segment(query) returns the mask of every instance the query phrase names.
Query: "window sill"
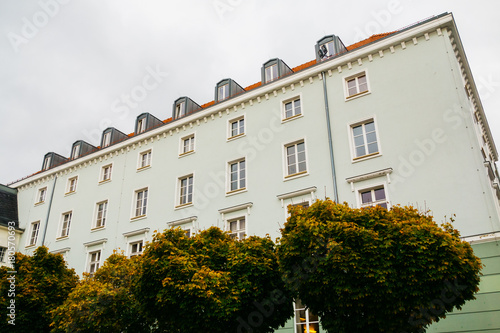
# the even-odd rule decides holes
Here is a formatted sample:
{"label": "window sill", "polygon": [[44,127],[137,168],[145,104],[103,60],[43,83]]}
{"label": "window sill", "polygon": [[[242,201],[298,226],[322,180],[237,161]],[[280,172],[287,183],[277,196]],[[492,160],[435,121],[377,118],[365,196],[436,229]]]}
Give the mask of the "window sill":
{"label": "window sill", "polygon": [[45,202],[46,201],[41,201],[36,203],[35,202],[34,206],[38,206],[44,204]]}
{"label": "window sill", "polygon": [[104,230],[105,228],[104,224],[103,226],[102,226],[91,228],[91,232],[95,232],[97,231]]}
{"label": "window sill", "polygon": [[69,236],[60,236],[62,237],[58,237],[57,236],[56,241],[59,241],[64,240],[69,238]]}
{"label": "window sill", "polygon": [[65,195],[66,196],[68,196],[76,193],[76,189],[75,191],[66,192]]}
{"label": "window sill", "polygon": [[131,219],[129,220],[134,221],[146,218],[148,216],[145,214],[142,215],[131,217]]}
{"label": "window sill", "polygon": [[179,154],[178,158],[179,156],[179,158],[182,157],[193,154],[195,151],[193,150]]}
{"label": "window sill", "polygon": [[301,114],[296,115],[286,118],[282,119],[282,121],[280,122],[284,123],[300,118],[304,117],[303,116],[302,112]]}
{"label": "window sill", "polygon": [[111,182],[111,179],[107,179],[105,180],[99,181],[98,185],[101,185],[106,183]]}
{"label": "window sill", "polygon": [[298,178],[309,175],[308,170],[297,173],[285,176],[284,179],[284,181],[287,181],[293,179]]}
{"label": "window sill", "polygon": [[187,203],[175,206],[174,209],[176,210],[188,207],[193,206],[193,204],[194,203],[190,202],[188,203]]}
{"label": "window sill", "polygon": [[246,133],[243,133],[233,136],[227,138],[227,141],[232,141],[242,137],[246,136]]}
{"label": "window sill", "polygon": [[367,95],[368,95],[372,92],[368,90],[366,91],[364,91],[350,96],[346,96],[345,99],[346,102],[357,98],[360,97]]}
{"label": "window sill", "polygon": [[235,190],[227,192],[226,193],[226,197],[229,196],[230,196],[241,193],[247,192],[247,188],[245,187],[243,188],[242,188]]}
{"label": "window sill", "polygon": [[383,156],[379,153],[381,152],[375,152],[377,153],[373,153],[365,155],[358,157],[352,159],[352,163],[354,163],[362,161],[373,158],[380,156]]}
{"label": "window sill", "polygon": [[26,244],[25,249],[35,248],[36,246],[36,244],[29,244],[31,245],[27,245]]}
{"label": "window sill", "polygon": [[138,172],[140,172],[151,168],[151,165],[146,165],[148,166],[141,167],[136,170]]}

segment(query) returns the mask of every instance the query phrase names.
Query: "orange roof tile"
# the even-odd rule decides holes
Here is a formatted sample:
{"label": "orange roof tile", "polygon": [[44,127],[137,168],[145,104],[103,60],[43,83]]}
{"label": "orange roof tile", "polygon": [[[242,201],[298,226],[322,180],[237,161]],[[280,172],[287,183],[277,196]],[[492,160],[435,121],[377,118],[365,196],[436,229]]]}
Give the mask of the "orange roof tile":
{"label": "orange roof tile", "polygon": [[130,137],[133,137],[135,134],[136,133],[131,133],[126,136]]}
{"label": "orange roof tile", "polygon": [[202,109],[213,105],[215,104],[215,101],[211,101],[211,102],[206,103],[202,105],[201,106]]}
{"label": "orange roof tile", "polygon": [[244,90],[247,91],[254,89],[262,85],[262,82],[260,81],[258,82],[253,84],[245,88]]}
{"label": "orange roof tile", "polygon": [[164,120],[163,119],[163,123],[168,123],[172,121],[172,117],[168,118]]}
{"label": "orange roof tile", "polygon": [[316,64],[318,62],[315,60],[313,60],[308,62],[293,68],[292,71],[295,72],[305,69],[312,66]]}
{"label": "orange roof tile", "polygon": [[395,31],[393,32],[392,32],[377,34],[373,35],[368,38],[351,45],[346,47],[348,51],[355,49],[370,43],[394,33]]}

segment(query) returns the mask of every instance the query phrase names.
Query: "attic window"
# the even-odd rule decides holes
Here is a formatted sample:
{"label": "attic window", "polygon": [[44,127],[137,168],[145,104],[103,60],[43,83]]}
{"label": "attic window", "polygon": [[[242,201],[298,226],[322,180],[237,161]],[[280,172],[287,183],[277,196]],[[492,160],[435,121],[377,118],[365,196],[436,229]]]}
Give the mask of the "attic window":
{"label": "attic window", "polygon": [[319,51],[319,55],[322,59],[330,57],[334,55],[335,55],[334,46],[333,40],[332,42],[328,42],[321,45],[320,46]]}
{"label": "attic window", "polygon": [[186,111],[185,103],[183,100],[176,105],[175,114],[175,118],[183,117],[185,115]]}
{"label": "attic window", "polygon": [[218,92],[217,97],[218,95],[218,101],[221,101],[228,98],[229,96],[229,84],[225,84],[218,87]]}
{"label": "attic window", "polygon": [[78,157],[79,157],[80,147],[80,145],[75,145],[73,148],[71,158],[74,159]]}
{"label": "attic window", "polygon": [[278,64],[274,64],[265,68],[265,81],[266,83],[277,79],[279,75],[278,72]]}
{"label": "attic window", "polygon": [[103,141],[103,148],[109,146],[111,142],[111,132],[108,132],[104,134]]}
{"label": "attic window", "polygon": [[51,156],[47,156],[44,161],[43,168],[42,170],[47,170],[50,166],[51,160]]}
{"label": "attic window", "polygon": [[137,133],[141,133],[145,131],[146,127],[146,118],[141,118],[143,119],[138,120],[137,131]]}

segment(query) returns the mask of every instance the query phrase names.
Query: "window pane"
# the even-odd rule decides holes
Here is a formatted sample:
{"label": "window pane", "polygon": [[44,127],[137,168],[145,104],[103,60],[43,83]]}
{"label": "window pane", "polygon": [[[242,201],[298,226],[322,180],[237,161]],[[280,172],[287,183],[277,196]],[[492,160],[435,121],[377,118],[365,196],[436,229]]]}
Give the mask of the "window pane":
{"label": "window pane", "polygon": [[366,136],[367,142],[368,143],[376,142],[376,133],[374,132],[367,132]]}
{"label": "window pane", "polygon": [[362,125],[357,126],[353,127],[353,134],[354,136],[358,136],[362,135],[363,131],[362,133]]}
{"label": "window pane", "polygon": [[366,132],[374,132],[375,130],[374,122],[372,121],[373,122],[366,123],[365,126]]}
{"label": "window pane", "polygon": [[245,229],[245,219],[241,219],[240,222],[239,229],[241,230]]}
{"label": "window pane", "polygon": [[301,108],[300,99],[295,101],[294,100],[295,115],[301,114]]}
{"label": "window pane", "polygon": [[365,148],[364,146],[358,146],[360,147],[356,147],[356,157],[358,157],[366,155]]}
{"label": "window pane", "polygon": [[375,198],[376,201],[385,200],[385,193],[384,188],[379,188],[381,189],[376,189],[374,190]]}
{"label": "window pane", "polygon": [[369,154],[378,152],[378,146],[376,142],[373,143],[368,145],[368,152]]}
{"label": "window pane", "polygon": [[371,203],[372,201],[372,196],[371,191],[361,192],[362,205],[363,204]]}

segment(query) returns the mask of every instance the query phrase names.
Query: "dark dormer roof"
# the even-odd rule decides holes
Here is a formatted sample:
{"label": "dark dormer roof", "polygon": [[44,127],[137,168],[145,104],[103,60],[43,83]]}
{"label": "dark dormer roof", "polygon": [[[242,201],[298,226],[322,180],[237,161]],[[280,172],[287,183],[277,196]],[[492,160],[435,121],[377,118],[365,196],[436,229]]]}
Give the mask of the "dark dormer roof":
{"label": "dark dormer roof", "polygon": [[4,226],[8,226],[10,222],[15,222],[15,227],[18,228],[18,218],[17,195],[17,190],[11,188],[4,185],[0,184],[0,225]]}

